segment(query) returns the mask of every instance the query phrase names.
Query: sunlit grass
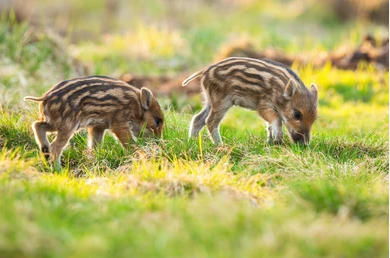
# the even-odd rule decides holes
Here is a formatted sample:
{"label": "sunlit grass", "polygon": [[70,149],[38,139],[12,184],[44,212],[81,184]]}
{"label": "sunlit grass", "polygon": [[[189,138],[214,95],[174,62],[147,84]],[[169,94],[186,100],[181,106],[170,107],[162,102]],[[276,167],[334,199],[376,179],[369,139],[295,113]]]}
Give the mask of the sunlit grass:
{"label": "sunlit grass", "polygon": [[371,103],[374,105],[385,105],[389,103],[388,94],[388,90],[389,80],[388,71],[379,71],[371,66],[361,66],[358,70],[354,71],[348,70],[342,71],[332,68],[330,64],[320,69],[314,69],[309,66],[298,70],[300,75],[303,77],[309,86],[311,82],[317,84],[320,92],[321,100],[321,104],[339,106],[344,102],[352,101],[353,102],[362,102]]}
{"label": "sunlit grass", "polygon": [[[39,173],[28,164],[22,166],[17,158],[13,162],[20,167],[2,170],[0,177],[0,190],[3,200],[0,204],[0,219],[7,224],[0,223],[0,249],[8,256],[64,256],[84,257],[87,253],[96,257],[106,257],[113,252],[120,256],[135,255],[148,257],[152,255],[162,254],[173,257],[213,256],[218,257],[234,257],[239,253],[253,258],[260,252],[271,257],[283,257],[293,255],[341,255],[345,257],[368,257],[373,254],[385,254],[388,250],[388,232],[382,228],[387,223],[385,206],[388,199],[382,197],[385,190],[381,182],[373,183],[369,189],[355,188],[352,181],[350,186],[324,179],[315,181],[297,180],[284,187],[265,192],[268,201],[259,206],[255,205],[248,195],[238,193],[227,188],[214,192],[204,186],[217,174],[206,166],[196,162],[180,165],[173,163],[168,170],[158,170],[153,162],[141,161],[127,167],[97,175],[92,173],[86,177],[76,178],[64,172],[60,174]],[[223,168],[213,184],[223,184],[233,176]],[[246,183],[257,185],[258,177]],[[363,224],[355,215],[368,219]],[[250,176],[240,175],[236,177],[250,180]],[[302,197],[288,193],[292,190]],[[188,247],[194,248],[193,252],[188,253]],[[196,170],[195,174],[185,172]],[[195,184],[205,177],[201,184]],[[369,182],[363,179],[360,184]],[[279,197],[284,191],[284,198]]]}

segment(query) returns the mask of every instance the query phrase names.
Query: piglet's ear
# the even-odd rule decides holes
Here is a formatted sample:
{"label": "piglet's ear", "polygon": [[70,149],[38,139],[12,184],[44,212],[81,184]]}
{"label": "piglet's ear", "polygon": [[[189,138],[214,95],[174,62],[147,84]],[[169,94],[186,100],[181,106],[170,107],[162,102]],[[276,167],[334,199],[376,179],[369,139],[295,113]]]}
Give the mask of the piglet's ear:
{"label": "piglet's ear", "polygon": [[317,87],[313,82],[311,85],[311,91],[314,96],[315,96],[316,100],[318,100],[318,91]]}
{"label": "piglet's ear", "polygon": [[285,98],[290,99],[292,98],[294,94],[296,89],[295,88],[295,84],[292,80],[288,80],[290,81],[288,82],[283,95],[284,95]]}
{"label": "piglet's ear", "polygon": [[152,100],[153,95],[149,89],[143,87],[142,89],[141,87],[140,98],[140,102],[142,107],[146,110],[148,110],[150,108]]}

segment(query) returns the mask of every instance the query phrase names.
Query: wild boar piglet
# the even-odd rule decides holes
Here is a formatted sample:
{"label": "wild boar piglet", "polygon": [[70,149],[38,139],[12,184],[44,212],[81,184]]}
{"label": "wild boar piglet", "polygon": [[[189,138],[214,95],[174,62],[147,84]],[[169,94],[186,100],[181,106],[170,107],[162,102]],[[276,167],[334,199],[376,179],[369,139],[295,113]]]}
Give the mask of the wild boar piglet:
{"label": "wild boar piglet", "polygon": [[228,109],[234,105],[257,111],[260,116],[267,122],[268,138],[268,143],[281,143],[283,136],[282,123],[286,126],[290,136],[295,143],[309,144],[312,125],[317,117],[318,90],[315,84],[311,84],[310,90],[306,88],[301,79],[287,66],[268,59],[256,59],[236,57],[232,57],[208,66],[188,77],[182,84],[184,86],[194,79],[201,76],[201,86],[205,100],[205,105],[201,112],[193,117],[190,128],[190,136],[197,136],[202,128],[206,125],[214,143],[217,144],[222,142],[219,130],[219,125]]}
{"label": "wild boar piglet", "polygon": [[[63,150],[74,133],[81,128],[88,128],[89,148],[94,148],[103,141],[105,129],[110,129],[124,147],[141,135],[148,136],[161,137],[164,124],[164,117],[159,104],[151,92],[146,88],[138,89],[122,81],[104,76],[91,76],[63,81],[54,86],[41,97],[26,96],[24,100],[40,101],[40,119],[34,122],[32,126],[36,141],[46,158],[58,164]],[[58,132],[54,140],[51,144],[47,138],[47,133]]]}

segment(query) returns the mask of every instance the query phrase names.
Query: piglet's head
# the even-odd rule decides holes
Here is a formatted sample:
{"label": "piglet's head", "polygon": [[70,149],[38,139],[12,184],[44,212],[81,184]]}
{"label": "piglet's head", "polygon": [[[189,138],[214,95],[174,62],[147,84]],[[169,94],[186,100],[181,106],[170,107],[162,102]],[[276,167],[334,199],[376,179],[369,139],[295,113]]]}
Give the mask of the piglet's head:
{"label": "piglet's head", "polygon": [[154,136],[152,137],[160,138],[162,134],[164,123],[164,117],[163,113],[159,104],[149,89],[145,88],[141,88],[139,99],[141,105],[142,111],[142,115],[139,123],[132,123],[132,129],[133,133],[137,136],[144,136],[149,137]]}
{"label": "piglet's head", "polygon": [[317,117],[317,113],[318,91],[316,85],[312,83],[310,90],[303,86],[298,88],[298,87],[294,81],[290,80],[284,91],[283,96],[286,101],[286,105],[284,107],[281,115],[284,122],[287,128],[291,138],[295,143],[300,143],[305,145],[309,144],[310,138],[311,128]]}

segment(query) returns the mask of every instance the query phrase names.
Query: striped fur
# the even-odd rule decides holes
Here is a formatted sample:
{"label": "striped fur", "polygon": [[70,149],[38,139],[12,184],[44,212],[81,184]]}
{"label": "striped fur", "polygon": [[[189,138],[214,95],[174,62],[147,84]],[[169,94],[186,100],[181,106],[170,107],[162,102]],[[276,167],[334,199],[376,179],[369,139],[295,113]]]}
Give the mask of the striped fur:
{"label": "striped fur", "polygon": [[268,123],[268,143],[280,143],[283,137],[282,124],[285,124],[292,139],[296,142],[309,143],[311,127],[317,117],[317,105],[318,95],[316,86],[312,83],[311,90],[307,89],[299,77],[289,67],[271,60],[261,60],[248,58],[232,57],[208,66],[193,74],[182,83],[183,87],[194,79],[201,76],[202,89],[206,98],[206,104],[203,110],[192,119],[190,131],[190,136],[197,136],[202,127],[206,125],[215,144],[222,142],[219,132],[219,125],[225,114],[230,107],[235,105],[257,111],[262,118]]}
{"label": "striped fur", "polygon": [[[58,164],[59,164],[62,151],[74,133],[80,128],[87,128],[89,135],[89,146],[92,148],[102,142],[105,130],[110,129],[117,137],[124,147],[132,140],[136,140],[136,136],[140,135],[142,128],[146,129],[142,133],[147,136],[153,135],[160,138],[163,128],[164,117],[160,107],[157,101],[149,90],[145,88],[138,89],[122,81],[104,76],[91,76],[89,77],[77,78],[61,82],[53,87],[41,97],[37,98],[28,96],[24,100],[40,101],[40,120],[33,123],[33,128],[36,140],[46,158],[50,158]],[[46,132],[57,132],[56,139],[50,144],[47,139]]]}

